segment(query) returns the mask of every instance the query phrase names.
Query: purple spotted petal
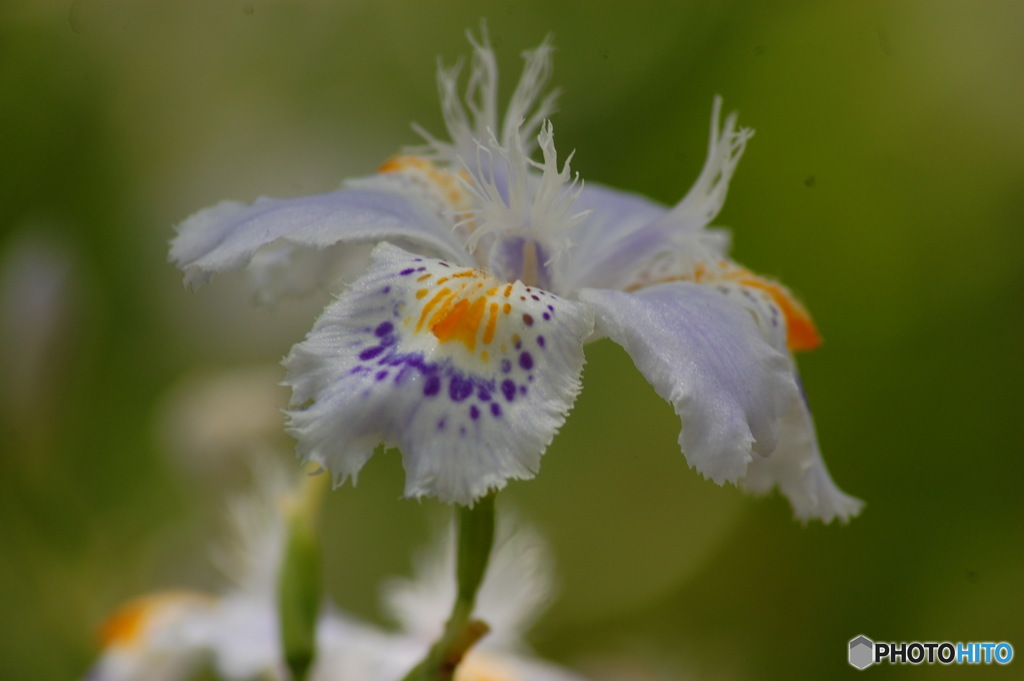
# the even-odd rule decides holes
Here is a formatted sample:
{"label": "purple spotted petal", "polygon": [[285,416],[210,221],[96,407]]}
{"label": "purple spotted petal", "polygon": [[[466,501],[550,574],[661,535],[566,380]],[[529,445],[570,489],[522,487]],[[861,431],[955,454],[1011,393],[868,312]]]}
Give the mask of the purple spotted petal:
{"label": "purple spotted petal", "polygon": [[385,243],[375,248],[371,270],[327,308],[305,340],[294,347],[285,361],[287,382],[293,389],[292,409],[288,412],[290,432],[297,438],[299,455],[328,467],[339,481],[356,475],[380,441],[401,449],[406,473],[406,496],[428,495],[465,505],[492,489],[503,487],[507,480],[533,477],[543,453],[578,395],[583,358],[582,342],[594,329],[589,307],[519,283],[502,283],[482,271],[416,256]]}
{"label": "purple spotted petal", "polygon": [[778,420],[798,393],[787,358],[764,341],[748,311],[711,288],[687,282],[671,282],[628,293],[590,289],[581,292],[580,298],[594,306],[597,332],[608,335],[628,352],[636,365],[660,396],[672,403],[683,424],[679,442],[689,464],[718,483],[740,481],[755,453],[767,457],[776,446]]}

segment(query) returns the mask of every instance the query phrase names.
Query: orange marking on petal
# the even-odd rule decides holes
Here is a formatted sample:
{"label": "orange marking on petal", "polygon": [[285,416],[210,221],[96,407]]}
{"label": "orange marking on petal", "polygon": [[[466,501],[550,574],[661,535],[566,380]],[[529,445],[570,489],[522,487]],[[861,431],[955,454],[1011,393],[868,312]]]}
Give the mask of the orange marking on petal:
{"label": "orange marking on petal", "polygon": [[139,599],[130,602],[123,606],[108,619],[102,626],[100,632],[100,641],[104,648],[115,645],[128,645],[138,640],[148,619],[152,615],[153,605],[150,599]]}
{"label": "orange marking on petal", "polygon": [[513,284],[508,284],[505,289],[504,294],[503,294],[505,298],[509,298],[511,295],[513,288]]}
{"label": "orange marking on petal", "polygon": [[443,277],[439,279],[438,279],[436,283],[438,285],[439,285],[443,284],[449,280],[449,278],[447,277]]}
{"label": "orange marking on petal", "polygon": [[457,292],[445,299],[439,307],[432,313],[428,322],[429,328],[433,329],[434,326],[445,318],[449,314],[451,309],[459,302],[459,296]]}
{"label": "orange marking on petal", "polygon": [[419,282],[424,281],[434,276],[430,273],[425,273],[427,274],[422,275],[416,279]]}
{"label": "orange marking on petal", "polygon": [[464,343],[470,351],[475,351],[478,330],[483,317],[487,298],[477,297],[471,304],[468,299],[462,299],[457,303],[436,323],[432,325],[431,330],[440,342],[445,342],[455,340]]}
{"label": "orange marking on petal", "polygon": [[454,332],[454,328],[460,322],[470,305],[468,299],[462,299],[448,309],[440,310],[439,313],[434,315],[431,320],[431,330],[437,338],[443,342],[449,339]]}
{"label": "orange marking on petal", "polygon": [[482,339],[483,344],[490,344],[494,337],[496,328],[499,304],[495,302],[491,302],[489,306],[489,315]]}
{"label": "orange marking on petal", "polygon": [[417,299],[421,299],[426,296],[429,292],[429,289],[420,289],[416,292],[415,296]]}
{"label": "orange marking on petal", "polygon": [[505,303],[503,306],[502,310],[504,314],[508,314],[510,313],[512,308],[510,303]]}
{"label": "orange marking on petal", "polygon": [[779,307],[784,315],[787,326],[787,346],[792,352],[813,350],[820,346],[822,339],[807,309],[782,285],[752,275],[745,277],[737,278],[740,284],[766,292]]}
{"label": "orange marking on petal", "polygon": [[454,277],[469,277],[476,276],[476,272],[472,270],[466,270],[459,272],[452,275]]}
{"label": "orange marking on petal", "polygon": [[416,326],[416,331],[420,330],[430,314],[432,309],[443,299],[451,295],[451,290],[447,288],[443,288],[432,298],[425,304],[422,310],[420,318]]}
{"label": "orange marking on petal", "polygon": [[[717,280],[729,281],[765,292],[779,308],[785,318],[787,331],[787,346],[791,352],[815,350],[823,342],[808,311],[793,295],[789,290],[780,284],[757,276],[745,268],[723,260],[718,260],[713,268],[701,262],[694,265],[692,280],[698,283],[713,283]],[[667,277],[653,283],[686,280],[686,277]],[[628,286],[626,290],[635,290],[651,284]]]}

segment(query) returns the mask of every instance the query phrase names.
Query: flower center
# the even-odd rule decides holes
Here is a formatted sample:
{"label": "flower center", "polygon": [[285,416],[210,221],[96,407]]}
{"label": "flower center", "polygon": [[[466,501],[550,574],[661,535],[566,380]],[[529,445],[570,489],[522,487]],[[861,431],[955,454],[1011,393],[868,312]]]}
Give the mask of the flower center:
{"label": "flower center", "polygon": [[[523,333],[537,321],[550,319],[547,294],[521,282],[505,283],[484,271],[473,268],[455,268],[445,264],[440,265],[445,271],[414,270],[409,276],[416,275],[415,303],[406,307],[403,325],[419,335],[430,334],[439,345],[459,346],[485,364],[490,363],[492,354],[504,355],[518,351],[523,343]],[[533,362],[528,358],[523,362]]]}
{"label": "flower center", "polygon": [[545,122],[537,139],[544,160],[537,162],[529,159],[518,131],[511,134],[506,145],[501,144],[492,136],[487,145],[480,143],[471,182],[467,186],[473,203],[461,225],[472,225],[466,246],[485,267],[502,279],[515,280],[550,290],[552,285],[549,269],[557,258],[569,248],[569,232],[587,213],[571,213],[571,206],[581,190],[578,180],[570,171],[571,153],[559,169],[550,122]]}

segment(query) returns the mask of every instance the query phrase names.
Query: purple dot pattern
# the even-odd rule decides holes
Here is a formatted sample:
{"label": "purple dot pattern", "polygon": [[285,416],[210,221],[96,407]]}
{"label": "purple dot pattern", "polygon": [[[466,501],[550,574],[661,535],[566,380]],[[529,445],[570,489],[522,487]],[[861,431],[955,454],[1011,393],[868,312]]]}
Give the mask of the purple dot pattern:
{"label": "purple dot pattern", "polygon": [[[478,343],[474,353],[462,342],[442,341],[428,328],[416,328],[427,297],[415,295],[428,282],[427,275],[452,277],[466,268],[425,258],[416,263],[402,250],[388,246],[384,256],[327,309],[305,341],[297,345],[286,361],[289,382],[302,405],[288,413],[293,434],[322,410],[324,423],[332,424],[322,446],[353,462],[351,469],[357,471],[379,441],[401,448],[407,466],[407,494],[420,474],[414,465],[422,455],[430,470],[446,470],[446,475],[465,478],[478,469],[485,480],[529,477],[539,464],[539,458],[577,395],[582,364],[582,342],[593,329],[586,306],[519,283],[505,284],[494,298],[513,307],[499,319],[489,344]],[[514,295],[502,296],[505,286],[515,286]],[[487,349],[489,356],[481,357],[480,349]]]}

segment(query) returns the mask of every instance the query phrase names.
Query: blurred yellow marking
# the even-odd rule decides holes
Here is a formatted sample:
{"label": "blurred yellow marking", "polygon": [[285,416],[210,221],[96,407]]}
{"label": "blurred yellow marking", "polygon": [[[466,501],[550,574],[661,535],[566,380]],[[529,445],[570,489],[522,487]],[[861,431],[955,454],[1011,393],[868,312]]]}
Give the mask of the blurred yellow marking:
{"label": "blurred yellow marking", "polygon": [[103,647],[122,647],[139,645],[149,626],[158,618],[172,613],[174,608],[179,608],[183,612],[190,607],[209,604],[214,599],[198,592],[174,591],[143,596],[128,602],[119,609],[102,625],[99,633],[100,641]]}

